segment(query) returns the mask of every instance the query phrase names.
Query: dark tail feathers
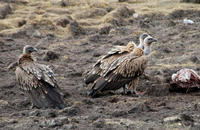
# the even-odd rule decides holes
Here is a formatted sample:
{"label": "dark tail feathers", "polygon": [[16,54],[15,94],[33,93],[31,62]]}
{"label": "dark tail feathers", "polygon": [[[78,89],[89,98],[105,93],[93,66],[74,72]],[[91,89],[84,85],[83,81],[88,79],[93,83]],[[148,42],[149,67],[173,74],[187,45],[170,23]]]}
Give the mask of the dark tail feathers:
{"label": "dark tail feathers", "polygon": [[99,79],[99,75],[97,74],[89,74],[91,75],[87,76],[85,80],[84,79],[85,84],[93,83],[98,77]]}
{"label": "dark tail feathers", "polygon": [[94,83],[88,94],[88,96],[92,97],[92,98],[96,97],[99,92],[102,92],[108,83],[104,78],[100,78],[102,79],[98,79],[96,83]]}
{"label": "dark tail feathers", "polygon": [[49,108],[62,109],[66,107],[66,105],[63,100],[62,97],[58,91],[58,88],[49,87],[43,86],[44,87],[39,87],[32,90],[28,93],[31,99],[34,106],[38,108]]}

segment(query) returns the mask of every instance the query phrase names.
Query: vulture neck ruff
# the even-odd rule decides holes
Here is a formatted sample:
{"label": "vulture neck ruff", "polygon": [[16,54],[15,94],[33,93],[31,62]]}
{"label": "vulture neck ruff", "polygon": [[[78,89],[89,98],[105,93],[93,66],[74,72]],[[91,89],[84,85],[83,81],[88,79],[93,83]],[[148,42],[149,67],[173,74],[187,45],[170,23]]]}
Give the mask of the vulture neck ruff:
{"label": "vulture neck ruff", "polygon": [[144,52],[142,48],[135,48],[132,53],[133,55],[140,56],[144,55]]}
{"label": "vulture neck ruff", "polygon": [[20,65],[26,62],[33,62],[34,61],[30,53],[28,54],[24,54],[21,56],[20,57],[18,61],[19,66]]}

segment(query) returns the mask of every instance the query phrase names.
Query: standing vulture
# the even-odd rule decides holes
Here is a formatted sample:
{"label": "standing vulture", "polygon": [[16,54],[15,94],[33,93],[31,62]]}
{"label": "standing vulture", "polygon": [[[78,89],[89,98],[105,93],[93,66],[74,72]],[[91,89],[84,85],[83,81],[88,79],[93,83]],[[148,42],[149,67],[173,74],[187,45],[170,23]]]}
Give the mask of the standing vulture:
{"label": "standing vulture", "polygon": [[52,71],[48,66],[40,64],[35,63],[34,60],[31,55],[32,52],[37,51],[37,49],[29,45],[26,45],[23,49],[23,54],[19,57],[18,62],[18,67],[17,67],[15,72],[16,76],[16,80],[17,80],[20,86],[20,89],[28,95],[32,102],[33,106],[33,107],[40,108],[52,108],[61,109],[65,107],[66,106],[63,100],[59,91],[60,90],[57,84],[56,80]]}
{"label": "standing vulture", "polygon": [[[103,70],[107,69],[113,61],[120,57],[121,56],[127,55],[128,54],[133,51],[133,49],[137,47],[137,45],[132,41],[131,41],[125,46],[116,46],[112,49],[105,55],[98,60],[94,65],[92,70],[87,74],[85,80],[84,80],[86,84],[92,83],[98,78],[99,78]],[[148,34],[144,33],[142,34],[141,34],[139,39],[140,41],[139,47],[144,48],[143,42],[146,37],[149,36]]]}
{"label": "standing vulture", "polygon": [[108,90],[116,90],[122,87],[125,87],[126,83],[127,84],[135,90],[135,87],[139,78],[143,73],[145,69],[147,66],[147,57],[144,55],[148,55],[150,53],[151,49],[151,43],[155,42],[156,40],[149,36],[145,38],[144,43],[144,50],[140,47],[135,48],[132,52],[127,55],[122,56],[113,61],[113,63],[108,67],[110,68],[105,69],[99,78],[93,83],[92,87],[89,92],[89,96],[94,97],[99,93]]}

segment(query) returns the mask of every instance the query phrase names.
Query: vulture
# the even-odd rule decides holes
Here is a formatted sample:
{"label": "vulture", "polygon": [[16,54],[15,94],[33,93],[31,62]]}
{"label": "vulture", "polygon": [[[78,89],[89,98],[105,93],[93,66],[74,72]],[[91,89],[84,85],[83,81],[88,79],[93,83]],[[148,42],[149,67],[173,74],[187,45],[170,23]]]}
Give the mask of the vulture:
{"label": "vulture", "polygon": [[18,61],[18,65],[15,72],[16,76],[16,79],[19,84],[21,90],[29,97],[31,101],[33,106],[32,107],[40,108],[44,109],[45,108],[50,108],[61,109],[65,107],[66,105],[64,102],[60,93],[60,89],[58,85],[53,72],[48,66],[41,64],[35,63],[31,53],[37,51],[37,49],[29,45],[26,45],[23,49],[23,54],[19,57]]}
{"label": "vulture", "polygon": [[[116,46],[112,49],[105,55],[100,58],[94,65],[92,70],[87,74],[85,80],[84,79],[85,83],[85,84],[89,84],[94,82],[97,78],[99,78],[103,70],[107,69],[113,61],[120,57],[128,54],[133,51],[133,49],[137,47],[137,45],[132,41],[131,41],[125,46]],[[140,41],[139,47],[144,49],[144,47],[143,42],[146,37],[149,36],[148,34],[144,33],[142,34],[141,34],[139,39]]]}
{"label": "vulture", "polygon": [[125,85],[129,85],[130,88],[131,86],[135,92],[135,87],[139,78],[143,73],[145,69],[147,66],[147,57],[144,55],[148,55],[151,51],[151,43],[156,42],[156,40],[149,36],[144,39],[144,51],[141,47],[143,46],[139,46],[135,48],[132,52],[126,55],[122,56],[121,56],[112,62],[108,68],[104,69],[102,73],[98,79],[92,84],[92,88],[89,90],[89,94],[87,94],[91,97],[94,97],[100,93],[109,90],[116,90],[121,88],[121,87],[125,88]]}

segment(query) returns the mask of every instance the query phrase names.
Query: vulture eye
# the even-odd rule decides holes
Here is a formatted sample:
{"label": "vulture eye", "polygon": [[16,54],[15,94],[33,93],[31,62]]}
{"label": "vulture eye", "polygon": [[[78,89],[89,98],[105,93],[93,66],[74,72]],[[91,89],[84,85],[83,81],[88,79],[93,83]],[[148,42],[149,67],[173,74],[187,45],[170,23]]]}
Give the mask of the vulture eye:
{"label": "vulture eye", "polygon": [[143,34],[143,39],[144,39],[149,36],[147,34]]}
{"label": "vulture eye", "polygon": [[153,41],[153,39],[151,38],[147,39],[150,41]]}
{"label": "vulture eye", "polygon": [[29,51],[27,52],[32,52],[34,49],[30,47],[31,48],[26,49]]}

